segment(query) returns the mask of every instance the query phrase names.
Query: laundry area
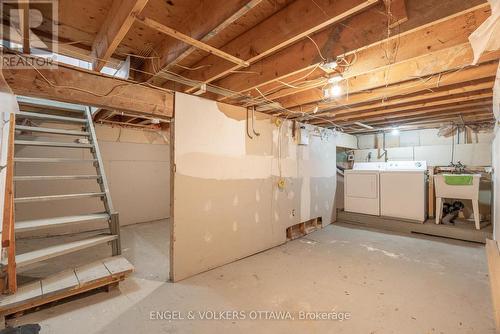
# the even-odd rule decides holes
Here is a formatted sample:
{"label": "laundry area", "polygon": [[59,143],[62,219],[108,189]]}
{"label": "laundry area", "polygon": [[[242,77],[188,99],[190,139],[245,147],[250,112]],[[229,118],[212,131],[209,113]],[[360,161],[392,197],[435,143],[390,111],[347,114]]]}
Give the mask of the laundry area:
{"label": "laundry area", "polygon": [[27,333],[249,333],[486,334],[500,333],[500,0],[227,0],[223,1],[163,0],[2,0],[0,35],[0,334]]}

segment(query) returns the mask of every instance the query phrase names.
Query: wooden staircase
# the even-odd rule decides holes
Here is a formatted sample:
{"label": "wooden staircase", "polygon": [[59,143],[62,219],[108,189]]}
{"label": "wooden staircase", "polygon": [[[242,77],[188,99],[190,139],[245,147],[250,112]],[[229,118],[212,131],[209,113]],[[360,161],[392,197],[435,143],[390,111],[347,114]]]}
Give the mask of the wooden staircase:
{"label": "wooden staircase", "polygon": [[[90,108],[82,106],[81,110],[72,110],[68,112],[46,109],[42,111],[23,111],[10,117],[10,127],[9,138],[10,144],[7,161],[7,178],[2,227],[2,250],[0,263],[1,273],[0,290],[5,294],[14,294],[17,290],[17,274],[27,266],[73,252],[80,252],[91,247],[103,244],[110,244],[113,257],[121,254],[119,217],[113,206],[93,123]],[[39,230],[53,229],[74,224],[83,224],[93,221],[107,221],[108,230],[102,234],[80,240],[59,244],[18,254],[15,246],[15,233],[30,231],[35,234]],[[61,201],[80,201],[87,198],[98,198],[102,200],[103,212],[85,212],[80,214],[48,218],[41,218],[19,221],[14,220],[14,206],[30,203]],[[53,194],[31,194],[27,196],[14,196],[14,185],[27,182],[46,182],[48,190],[52,182],[77,182],[81,180],[95,180],[100,191],[92,192]],[[76,149],[90,151],[91,159],[76,159],[52,157],[16,157],[14,153],[18,147],[43,147],[45,151],[53,148],[69,150]],[[63,175],[16,175],[14,164],[47,164],[64,166],[69,171]],[[72,173],[72,163],[83,164],[94,164],[95,174],[80,174]],[[37,138],[50,133],[50,138],[57,137],[55,141],[41,140]]]}

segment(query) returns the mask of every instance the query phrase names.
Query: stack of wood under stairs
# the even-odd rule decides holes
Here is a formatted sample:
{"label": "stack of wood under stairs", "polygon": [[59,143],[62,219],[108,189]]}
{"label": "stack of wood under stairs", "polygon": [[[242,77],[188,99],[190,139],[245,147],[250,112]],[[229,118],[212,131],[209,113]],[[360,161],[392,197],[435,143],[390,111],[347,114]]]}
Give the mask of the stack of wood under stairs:
{"label": "stack of wood under stairs", "polygon": [[[118,213],[114,210],[92,119],[90,108],[82,107],[81,109],[61,111],[62,110],[22,111],[10,120],[15,122],[15,152],[12,165],[17,169],[26,170],[26,164],[49,166],[57,166],[57,171],[63,168],[68,171],[62,175],[19,175],[13,170],[11,176],[14,190],[13,201],[17,213],[23,210],[23,206],[35,203],[59,203],[63,206],[71,200],[79,208],[78,202],[88,198],[97,198],[101,200],[102,212],[87,212],[71,215],[49,218],[45,217],[20,221],[11,220],[15,235],[26,232],[35,237],[24,242],[37,242],[36,231],[51,231],[62,227],[81,226],[91,222],[95,224],[101,221],[106,230],[93,233],[90,238],[86,232],[84,238],[75,236],[76,240],[15,254],[15,263],[9,263],[8,249],[2,249],[1,267],[4,284],[1,288],[4,295],[0,297],[0,317],[14,314],[94,289],[115,285],[133,271],[133,267],[121,254],[119,218]],[[58,259],[53,259],[70,253],[77,254],[106,243],[111,246],[110,256],[89,264],[83,264],[75,268],[66,268],[61,272],[32,281],[17,288],[17,280],[25,269],[29,270],[32,265],[40,266]],[[37,182],[45,184],[42,189],[50,190],[54,182],[78,182],[82,180],[96,181],[96,191],[80,193],[17,195],[18,188],[23,184]],[[48,156],[42,158],[40,153],[32,157],[26,156],[18,157],[16,153],[26,149],[30,152],[46,153],[53,149],[60,150],[82,150],[82,159]],[[72,173],[74,164],[92,164],[95,168],[95,173],[85,175]],[[9,245],[6,236],[2,236],[2,245]],[[9,242],[11,246],[15,243],[15,238]]]}

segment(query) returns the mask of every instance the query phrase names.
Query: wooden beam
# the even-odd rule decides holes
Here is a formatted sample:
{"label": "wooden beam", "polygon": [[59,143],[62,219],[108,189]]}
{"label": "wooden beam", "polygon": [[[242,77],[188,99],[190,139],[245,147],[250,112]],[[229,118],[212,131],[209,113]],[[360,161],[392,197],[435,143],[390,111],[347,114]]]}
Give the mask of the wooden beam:
{"label": "wooden beam", "polygon": [[344,112],[348,113],[361,112],[368,110],[375,110],[383,108],[389,108],[392,106],[413,104],[416,103],[425,103],[425,101],[445,100],[461,94],[473,94],[473,92],[482,91],[484,92],[492,89],[494,82],[494,77],[491,77],[489,81],[483,82],[482,81],[473,84],[456,87],[452,87],[448,89],[438,89],[434,92],[428,92],[414,94],[407,96],[396,97],[389,100],[383,100],[379,102],[363,103],[352,105],[346,105],[330,111],[319,114],[322,115],[333,115],[337,116],[343,114]]}
{"label": "wooden beam", "polygon": [[452,122],[456,123],[462,120],[468,122],[471,120],[477,121],[478,120],[483,120],[490,121],[493,117],[491,113],[487,113],[482,112],[482,113],[472,114],[454,114],[446,116],[435,116],[427,118],[423,118],[409,119],[402,121],[388,121],[377,125],[373,127],[375,129],[369,129],[371,130],[397,127],[402,129],[408,126],[416,125],[441,123]]}
{"label": "wooden beam", "polygon": [[[410,121],[425,120],[442,117],[465,115],[473,114],[474,115],[492,115],[492,111],[485,107],[480,108],[472,109],[463,108],[463,110],[454,110],[443,112],[444,111],[433,112],[429,113],[423,112],[415,116],[404,115],[395,117],[388,117],[375,121],[371,121],[363,120],[363,123],[372,126],[379,126],[385,124],[399,124]],[[340,123],[339,125],[343,125],[354,124],[349,122],[350,123]]]}
{"label": "wooden beam", "polygon": [[20,16],[19,14],[20,22],[20,26],[22,31],[22,35],[23,53],[26,54],[31,54],[30,43],[30,10],[29,1],[20,1],[19,4]]}
{"label": "wooden beam", "polygon": [[[152,61],[145,63],[144,70],[147,73],[161,73],[170,70],[176,65],[181,63],[197,50],[197,47],[191,46],[186,48],[174,47],[169,43],[165,43],[160,47],[161,53],[160,51],[161,56],[156,68]],[[216,36],[243,17],[264,1],[265,0],[249,0],[240,8],[221,23],[203,36],[199,42],[208,43]],[[164,82],[163,78],[154,75],[147,81],[156,84],[160,84]],[[207,23],[208,19],[205,15],[203,22],[193,22],[191,23],[197,25],[193,28],[200,29]],[[205,13],[210,17],[215,16],[210,13]],[[217,6],[214,10],[220,9]]]}
{"label": "wooden beam", "polygon": [[99,71],[105,66],[106,62],[110,59],[125,36],[133,24],[135,15],[139,15],[149,0],[113,0],[111,8],[104,23],[101,27],[93,43],[91,56],[96,58],[93,63],[93,67],[95,71]]}
{"label": "wooden beam", "polygon": [[[363,121],[363,120],[373,116],[373,117],[389,115],[395,115],[404,111],[432,111],[455,109],[466,103],[481,103],[486,102],[491,104],[492,93],[490,91],[486,92],[480,91],[481,92],[476,92],[472,95],[463,95],[456,97],[443,100],[433,101],[421,103],[396,106],[389,108],[381,108],[378,110],[371,110],[367,112],[346,112],[341,115],[336,116],[318,115],[324,119],[328,119],[336,121]],[[312,121],[311,124],[316,124],[320,122],[324,122],[324,120]]]}
{"label": "wooden beam", "polygon": [[[468,36],[491,14],[487,3],[432,22],[428,22],[418,27],[387,38],[387,24],[381,15],[383,8],[375,7],[348,19],[345,24],[331,27],[312,36],[325,58],[332,59],[361,52],[369,48],[376,57],[356,57],[360,63],[358,67],[351,66],[352,75],[363,73],[369,70],[373,70],[380,66],[388,67],[390,63],[396,62],[454,46],[468,43]],[[310,69],[323,62],[315,45],[308,40],[304,40],[261,60],[246,69],[245,73],[236,73],[216,82],[217,86],[233,90],[242,93],[294,74]],[[394,55],[394,44],[403,49]],[[393,61],[389,62],[383,50],[387,50]],[[258,96],[257,92],[251,92],[252,97]],[[414,43],[415,39],[423,43]],[[397,42],[405,39],[404,43]]]}
{"label": "wooden beam", "polygon": [[[446,119],[418,122],[407,124],[403,126],[399,126],[399,129],[407,131],[407,130],[426,129],[435,129],[440,127],[445,124],[456,124],[461,123],[460,119],[454,118],[444,118]],[[466,120],[465,125],[478,124],[493,123],[495,119],[490,116],[482,116],[470,118]],[[388,131],[393,129],[393,125],[387,127],[374,129],[375,130],[363,130],[349,129],[344,132],[351,134],[363,134],[384,131]]]}
{"label": "wooden beam", "polygon": [[168,120],[172,115],[173,109],[173,93],[169,91],[145,86],[138,83],[105,75],[95,72],[64,64],[58,64],[56,69],[3,68],[3,73],[7,83],[15,94],[56,100],[57,101],[87,105],[135,114],[140,114]]}
{"label": "wooden beam", "polygon": [[[440,62],[454,61],[454,65],[447,63],[447,68],[472,64],[473,53],[468,40],[470,33],[484,21],[490,15],[484,10],[484,6],[479,6],[474,10],[466,12],[460,15],[455,15],[389,38],[349,53],[341,56],[357,60],[342,72],[343,78],[347,79],[371,72],[387,69],[386,76],[392,78],[398,71],[406,69],[401,64],[428,54],[449,50],[446,59]],[[277,99],[291,94],[295,94],[306,89],[299,90],[290,88],[268,96],[271,99]],[[434,65],[435,72],[442,72],[447,70]],[[420,71],[409,75],[420,76]],[[426,65],[426,69],[433,65]],[[457,53],[451,56],[450,52]],[[320,82],[317,86],[323,86]],[[445,54],[439,52],[440,56]],[[415,43],[416,39],[420,43]]]}
{"label": "wooden beam", "polygon": [[492,77],[492,73],[497,65],[495,61],[478,66],[474,66],[458,71],[446,72],[439,75],[433,75],[378,88],[363,90],[359,92],[351,91],[349,96],[345,96],[327,102],[307,104],[302,106],[304,112],[312,112],[315,106],[319,106],[321,111],[325,111],[336,108],[340,106],[349,106],[360,103],[374,103],[381,102],[394,97],[399,96],[403,97],[411,94],[433,92],[459,85],[465,86],[470,85],[469,81],[473,79],[478,80],[488,80]]}
{"label": "wooden beam", "polygon": [[[345,92],[353,93],[375,88],[382,87],[398,83],[422,78],[421,82],[425,82],[425,78],[429,76],[437,76],[439,82],[440,75],[450,72],[454,72],[459,73],[465,66],[469,64],[473,56],[472,50],[468,44],[461,44],[461,45],[431,53],[403,62],[395,64],[390,67],[353,77],[348,80],[341,83]],[[285,108],[289,108],[306,104],[317,103],[324,99],[323,92],[319,89],[315,88],[310,90],[304,91],[297,94],[276,100]],[[490,54],[495,59],[500,57],[500,52]],[[470,81],[475,78],[469,78]]]}
{"label": "wooden beam", "polygon": [[[484,102],[475,102],[461,105],[460,107],[456,107],[441,109],[438,108],[429,110],[409,111],[396,112],[396,113],[387,115],[375,116],[368,117],[363,119],[362,122],[369,125],[374,125],[388,121],[405,119],[406,118],[411,118],[426,117],[438,115],[447,115],[455,113],[462,113],[482,111],[487,111],[491,112],[491,108],[490,101]],[[354,122],[340,122],[339,125],[346,125]]]}
{"label": "wooden beam", "polygon": [[[336,0],[333,5],[330,0],[315,0],[316,5],[309,0],[297,0],[227,44],[221,49],[227,52],[237,54],[248,62],[253,63],[301,40],[314,48],[314,44],[306,37],[330,26],[366,9],[375,4],[379,0]],[[211,65],[206,71],[199,71],[195,73],[185,73],[190,79],[208,83],[212,82],[240,69],[240,66],[229,66],[216,60],[212,57],[207,57],[196,65]],[[189,89],[189,93],[195,89]]]}
{"label": "wooden beam", "polygon": [[221,58],[238,65],[245,67],[249,66],[249,62],[245,61],[226,52],[222,51],[207,44],[192,38],[176,30],[166,26],[152,19],[143,17],[136,17],[136,20],[149,27],[183,42]]}
{"label": "wooden beam", "polygon": [[14,147],[15,125],[15,114],[10,113],[9,126],[7,153],[6,180],[5,193],[3,206],[4,208],[3,212],[2,231],[1,235],[2,241],[2,251],[6,250],[2,255],[2,257],[6,254],[8,261],[3,275],[6,279],[3,284],[7,283],[7,285],[1,287],[1,292],[11,294],[17,292],[16,265],[16,255],[14,221],[14,187],[13,183],[14,169]]}

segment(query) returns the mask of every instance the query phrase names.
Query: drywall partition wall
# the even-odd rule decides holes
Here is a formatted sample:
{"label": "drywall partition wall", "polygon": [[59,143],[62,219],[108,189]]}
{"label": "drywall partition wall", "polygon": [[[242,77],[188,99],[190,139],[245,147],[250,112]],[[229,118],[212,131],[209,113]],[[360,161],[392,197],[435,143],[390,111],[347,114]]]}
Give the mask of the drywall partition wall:
{"label": "drywall partition wall", "polygon": [[496,134],[495,138],[493,142],[493,201],[493,221],[494,235],[494,239],[499,242],[500,247],[500,128],[497,124],[496,129]]}
{"label": "drywall partition wall", "polygon": [[[112,127],[104,125],[96,125],[96,132],[114,206],[119,213],[121,226],[168,218],[170,209],[170,157],[167,133]],[[100,199],[90,198],[91,199],[22,204],[16,205],[16,220],[33,219],[103,211]],[[49,194],[80,193],[98,191],[97,183],[93,180],[79,180],[77,181],[54,181],[48,182],[36,181],[17,183],[15,189],[17,196],[25,196]],[[16,163],[16,175],[44,175],[95,174],[95,168],[90,164],[76,164]],[[16,157],[39,157],[90,158],[89,151],[80,149],[25,147],[16,147]],[[35,235],[57,235],[107,227],[106,223],[98,222],[94,224],[88,223],[77,225],[72,224],[58,229],[49,229],[45,231],[37,231]],[[28,238],[33,233],[27,232],[19,235]],[[50,137],[45,140],[61,140],[61,138]],[[58,124],[51,124],[46,127],[56,127]]]}
{"label": "drywall partition wall", "polygon": [[[297,145],[292,135],[292,122],[285,122],[281,126],[268,116],[257,113],[253,131],[250,124],[248,131],[252,139],[247,135],[246,110],[196,97],[177,93],[175,98],[174,147],[175,172],[174,177],[172,250],[171,255],[171,280],[176,281],[253,254],[286,242],[286,227],[321,216],[324,225],[333,220],[333,204],[335,193],[335,139],[333,131],[308,126],[305,132],[310,145]],[[281,176],[284,181],[282,189],[277,186]]]}

